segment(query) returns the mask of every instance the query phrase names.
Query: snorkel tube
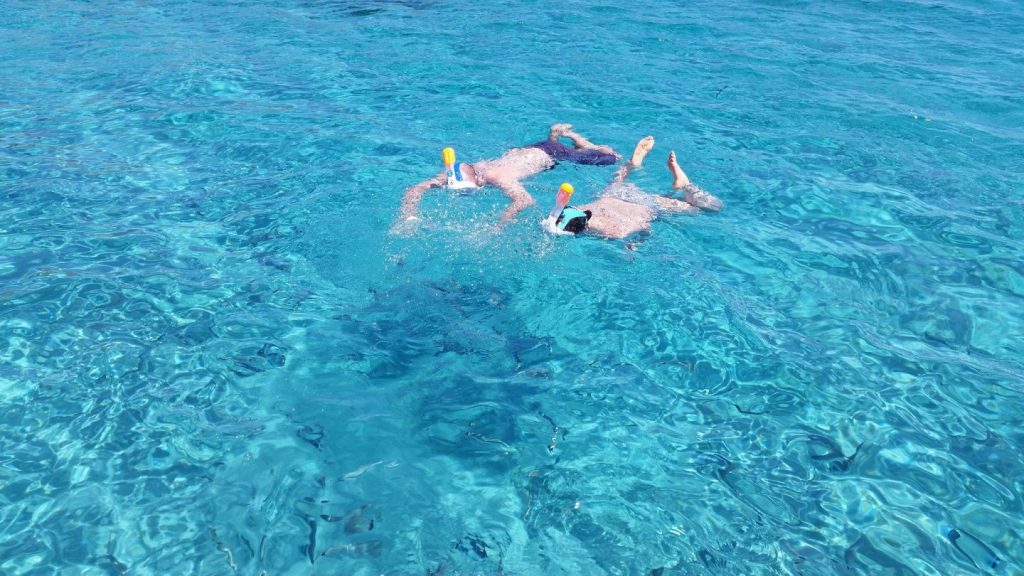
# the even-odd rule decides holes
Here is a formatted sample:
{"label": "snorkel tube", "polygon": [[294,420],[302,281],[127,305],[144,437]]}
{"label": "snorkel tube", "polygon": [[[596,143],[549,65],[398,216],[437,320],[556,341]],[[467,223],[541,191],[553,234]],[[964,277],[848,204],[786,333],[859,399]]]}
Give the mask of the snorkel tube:
{"label": "snorkel tube", "polygon": [[556,196],[555,204],[547,217],[554,222],[568,203],[574,192],[573,186],[565,181],[560,187]]}
{"label": "snorkel tube", "polygon": [[566,182],[561,185],[556,195],[555,203],[547,217],[542,220],[542,226],[549,232],[556,235],[567,234],[558,228],[557,223],[558,219],[562,214],[570,199],[574,192],[573,186]]}
{"label": "snorkel tube", "polygon": [[452,186],[456,183],[455,162],[455,150],[451,147],[445,147],[442,152],[442,157],[445,167],[447,185]]}

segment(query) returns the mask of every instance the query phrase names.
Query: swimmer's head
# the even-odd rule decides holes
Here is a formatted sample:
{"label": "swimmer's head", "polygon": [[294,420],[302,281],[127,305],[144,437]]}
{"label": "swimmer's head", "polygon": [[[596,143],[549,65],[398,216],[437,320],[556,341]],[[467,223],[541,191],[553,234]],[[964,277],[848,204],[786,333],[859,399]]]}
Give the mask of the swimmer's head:
{"label": "swimmer's head", "polygon": [[457,162],[455,152],[453,148],[449,147],[442,150],[442,157],[445,167],[445,185],[450,189],[461,189],[478,188],[482,185],[478,182],[476,172],[473,166]]}
{"label": "swimmer's head", "polygon": [[446,172],[447,187],[454,190],[480,188],[481,184],[478,180],[478,175],[472,164],[468,164],[456,162]]}
{"label": "swimmer's head", "polygon": [[562,232],[578,234],[584,231],[588,226],[588,222],[592,216],[592,212],[588,210],[584,211],[567,205],[561,212],[555,222],[555,228]]}
{"label": "swimmer's head", "polygon": [[476,179],[477,175],[472,165],[466,165],[456,162],[456,155],[453,147],[448,147],[442,150],[442,157],[445,168],[445,185],[450,189],[459,189],[478,188],[480,186]]}

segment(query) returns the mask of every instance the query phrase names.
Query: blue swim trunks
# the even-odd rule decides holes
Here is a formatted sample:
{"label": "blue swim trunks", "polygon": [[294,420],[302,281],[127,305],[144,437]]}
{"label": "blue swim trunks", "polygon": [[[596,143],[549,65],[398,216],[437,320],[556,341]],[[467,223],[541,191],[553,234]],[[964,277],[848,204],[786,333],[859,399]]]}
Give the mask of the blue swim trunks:
{"label": "blue swim trunks", "polygon": [[541,149],[557,162],[565,161],[585,165],[597,165],[601,166],[615,164],[618,159],[614,154],[594,149],[577,149],[571,148],[557,141],[547,140],[526,146]]}

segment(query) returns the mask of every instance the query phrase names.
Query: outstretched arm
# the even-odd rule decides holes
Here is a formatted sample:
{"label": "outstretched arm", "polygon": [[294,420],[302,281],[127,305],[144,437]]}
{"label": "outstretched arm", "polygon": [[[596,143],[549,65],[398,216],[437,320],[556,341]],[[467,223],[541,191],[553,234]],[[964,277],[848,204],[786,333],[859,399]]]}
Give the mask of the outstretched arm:
{"label": "outstretched arm", "polygon": [[535,201],[519,181],[509,180],[494,183],[498,188],[510,198],[511,203],[502,214],[500,225],[508,224],[520,211],[531,205],[535,204]]}
{"label": "outstretched arm", "polygon": [[412,186],[405,190],[401,204],[400,215],[400,220],[407,220],[418,216],[418,206],[425,192],[430,188],[443,186],[445,183],[445,173],[442,172],[435,177],[424,181]]}

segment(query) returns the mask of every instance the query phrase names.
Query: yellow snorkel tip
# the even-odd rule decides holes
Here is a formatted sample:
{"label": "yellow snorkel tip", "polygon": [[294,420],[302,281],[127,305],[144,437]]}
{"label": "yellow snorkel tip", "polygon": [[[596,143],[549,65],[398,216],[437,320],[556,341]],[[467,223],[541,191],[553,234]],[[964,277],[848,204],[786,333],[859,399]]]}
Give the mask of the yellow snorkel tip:
{"label": "yellow snorkel tip", "polygon": [[565,181],[560,187],[556,195],[556,201],[549,215],[552,220],[556,219],[564,208],[568,203],[574,191],[573,186]]}
{"label": "yellow snorkel tip", "polygon": [[448,147],[443,149],[442,155],[443,161],[445,166],[450,166],[454,165],[456,156],[453,147]]}

